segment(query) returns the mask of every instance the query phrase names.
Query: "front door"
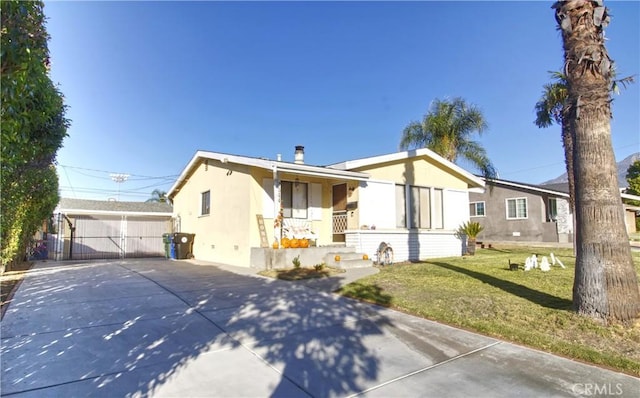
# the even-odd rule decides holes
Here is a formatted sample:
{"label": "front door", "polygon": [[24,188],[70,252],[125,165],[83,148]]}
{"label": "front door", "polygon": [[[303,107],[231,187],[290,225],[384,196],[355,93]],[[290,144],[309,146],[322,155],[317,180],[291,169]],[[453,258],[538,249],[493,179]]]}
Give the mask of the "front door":
{"label": "front door", "polygon": [[347,228],[347,185],[345,182],[344,184],[333,185],[333,218],[332,222],[333,238],[333,242],[345,242],[345,234],[344,232]]}

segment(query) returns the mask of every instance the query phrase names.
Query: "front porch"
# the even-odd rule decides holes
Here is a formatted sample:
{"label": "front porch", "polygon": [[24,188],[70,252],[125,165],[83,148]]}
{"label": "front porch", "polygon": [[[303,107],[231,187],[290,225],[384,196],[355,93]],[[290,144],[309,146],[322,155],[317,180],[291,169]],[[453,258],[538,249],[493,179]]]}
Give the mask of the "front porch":
{"label": "front porch", "polygon": [[[293,262],[294,258],[298,257],[302,267],[309,267],[323,263],[327,266],[338,268],[348,268],[369,267],[373,265],[372,260],[363,260],[363,254],[356,252],[356,248],[343,245],[329,245],[319,247],[278,249],[253,247],[251,251],[250,263],[252,268],[265,269],[276,269],[289,268],[293,267]],[[336,255],[340,256],[340,261],[336,261]]]}

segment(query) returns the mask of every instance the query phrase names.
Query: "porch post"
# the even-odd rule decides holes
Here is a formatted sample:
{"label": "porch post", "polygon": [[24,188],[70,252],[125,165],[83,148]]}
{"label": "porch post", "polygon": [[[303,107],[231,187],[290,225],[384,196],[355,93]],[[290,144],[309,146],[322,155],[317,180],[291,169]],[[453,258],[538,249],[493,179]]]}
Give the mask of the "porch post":
{"label": "porch post", "polygon": [[280,219],[281,203],[281,186],[277,166],[273,166],[273,174],[274,210],[274,238],[280,243],[282,236],[282,219]]}

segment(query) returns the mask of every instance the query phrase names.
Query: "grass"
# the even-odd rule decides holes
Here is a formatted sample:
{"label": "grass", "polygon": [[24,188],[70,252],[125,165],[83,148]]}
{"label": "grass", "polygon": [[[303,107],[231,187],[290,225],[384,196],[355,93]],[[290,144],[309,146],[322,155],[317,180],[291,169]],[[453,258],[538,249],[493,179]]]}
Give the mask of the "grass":
{"label": "grass", "polygon": [[345,270],[336,268],[326,267],[317,270],[312,267],[301,267],[297,268],[276,269],[260,271],[258,274],[278,279],[293,281],[298,280],[328,277],[345,272]]}
{"label": "grass", "polygon": [[[410,264],[402,264],[382,268],[381,272],[345,286],[340,292],[344,295],[390,307],[404,312],[574,359],[634,375],[640,377],[640,320],[633,325],[605,325],[572,312],[572,290],[574,275],[575,258],[571,249],[553,249],[553,253],[565,264],[566,270],[556,266],[546,273],[536,269],[527,272],[523,270],[524,260],[533,253],[549,256],[550,248],[495,247],[491,249],[478,249],[475,256],[436,259]],[[636,269],[640,274],[640,253],[633,253]],[[521,264],[518,271],[509,271],[509,261]]]}

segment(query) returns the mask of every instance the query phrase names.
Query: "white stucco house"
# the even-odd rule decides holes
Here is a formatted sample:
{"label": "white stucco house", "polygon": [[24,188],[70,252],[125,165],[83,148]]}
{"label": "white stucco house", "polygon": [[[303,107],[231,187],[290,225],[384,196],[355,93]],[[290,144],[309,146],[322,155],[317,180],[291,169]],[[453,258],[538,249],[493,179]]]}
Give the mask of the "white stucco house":
{"label": "white stucco house", "polygon": [[352,160],[325,166],[304,164],[304,147],[297,146],[293,162],[243,156],[207,151],[197,151],[168,192],[168,198],[172,201],[176,232],[195,233],[193,252],[196,259],[248,267],[263,267],[254,263],[256,250],[271,250],[272,242],[280,239],[280,229],[274,225],[281,210],[285,225],[305,226],[317,247],[353,247],[358,252],[374,256],[380,242],[387,242],[393,247],[395,262],[428,258],[462,255],[462,242],[454,234],[458,226],[469,219],[469,191],[483,189],[484,181],[428,149],[421,149]]}

